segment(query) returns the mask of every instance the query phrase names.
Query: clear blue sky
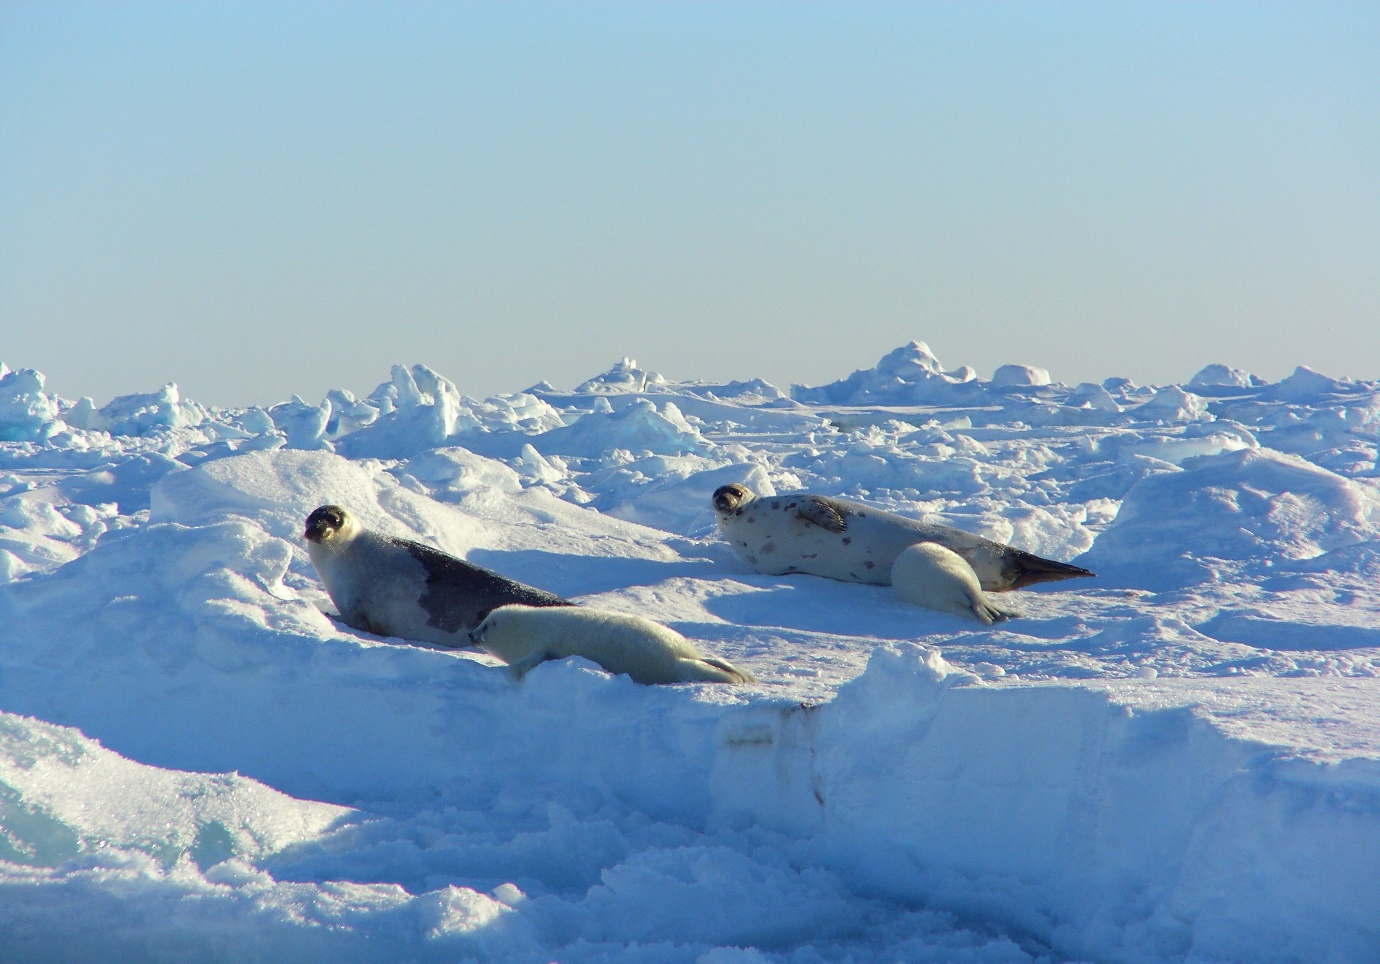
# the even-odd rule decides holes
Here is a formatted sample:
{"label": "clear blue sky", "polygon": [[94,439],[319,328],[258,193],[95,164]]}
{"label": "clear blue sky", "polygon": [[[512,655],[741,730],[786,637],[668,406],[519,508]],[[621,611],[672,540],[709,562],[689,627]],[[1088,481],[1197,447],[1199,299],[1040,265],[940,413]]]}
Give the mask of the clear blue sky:
{"label": "clear blue sky", "polygon": [[948,367],[1030,363],[1069,383],[1125,374],[1145,384],[1184,381],[1206,362],[1222,361],[1277,379],[1302,363],[1331,374],[1380,379],[1380,5],[1319,3],[975,4],[76,3],[0,2],[0,361],[47,372],[51,391],[98,401],[177,380],[186,396],[221,406],[320,397],[331,386],[369,392],[396,362],[430,364],[472,395],[519,390],[541,378],[567,388],[627,355],[671,377],[818,383],[844,376],[912,338],[925,339]]}

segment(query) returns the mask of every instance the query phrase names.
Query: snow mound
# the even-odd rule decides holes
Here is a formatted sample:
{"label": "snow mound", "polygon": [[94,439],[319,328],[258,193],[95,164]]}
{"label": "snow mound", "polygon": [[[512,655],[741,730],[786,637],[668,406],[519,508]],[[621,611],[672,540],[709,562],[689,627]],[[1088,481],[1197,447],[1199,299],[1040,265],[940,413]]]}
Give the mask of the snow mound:
{"label": "snow mound", "polygon": [[1167,386],[1157,390],[1151,399],[1143,404],[1129,410],[1129,414],[1138,419],[1168,423],[1206,421],[1212,421],[1214,417],[1209,411],[1205,400],[1176,386]]}
{"label": "snow mound", "polygon": [[1250,568],[1268,566],[1278,559],[1308,559],[1339,547],[1375,539],[1380,503],[1374,490],[1294,457],[1262,448],[1185,458],[1180,471],[1152,475],[1135,484],[1127,494],[1114,523],[1101,534],[1092,548],[1076,561],[1112,584],[1164,590],[1180,588],[1218,578],[1216,566],[1223,562]]}
{"label": "snow mound", "polygon": [[[482,538],[483,524],[398,485],[392,476],[378,469],[331,454],[282,450],[250,453],[220,459],[168,476],[153,487],[150,521],[196,527],[242,521],[295,545],[299,544],[304,521],[311,510],[325,503],[341,504],[357,516],[365,527],[393,535],[430,541],[458,555]],[[463,474],[465,463],[479,472],[481,485],[502,472],[502,467],[473,458],[461,459],[452,481]],[[437,465],[443,457],[433,453],[433,465]],[[419,470],[426,462],[408,465]]]}
{"label": "snow mound", "polygon": [[1250,388],[1262,386],[1265,382],[1249,372],[1223,364],[1215,363],[1206,366],[1197,372],[1188,382],[1189,387],[1207,387]]}
{"label": "snow mound", "polygon": [[798,402],[851,405],[878,404],[897,405],[935,403],[971,395],[975,386],[970,369],[957,373],[945,373],[936,357],[924,342],[913,341],[884,356],[874,368],[856,371],[846,379],[818,387],[792,386],[791,395]]}
{"label": "snow mound", "polygon": [[675,402],[664,401],[659,409],[655,402],[645,398],[636,398],[616,409],[590,412],[569,427],[556,429],[531,439],[529,444],[544,455],[558,454],[587,457],[603,455],[615,450],[662,455],[676,455],[705,452],[713,448],[713,443],[703,437],[699,429],[688,421]]}
{"label": "snow mound", "polygon": [[678,383],[677,388],[684,394],[700,396],[712,400],[720,401],[727,400],[739,405],[756,405],[789,403],[789,397],[777,387],[762,379],[756,378],[743,381],[734,381],[718,384],[696,382]]}
{"label": "snow mound", "polygon": [[1052,382],[1048,370],[1022,365],[1009,364],[1000,366],[995,371],[990,384],[995,388],[1013,388],[1045,386]]}
{"label": "snow mound", "polygon": [[[403,459],[477,435],[493,433],[539,433],[565,426],[565,421],[555,409],[532,394],[520,393],[480,401],[461,395],[454,383],[423,365],[415,365],[410,369],[394,365],[391,380],[379,386],[363,403],[346,398],[339,400],[349,404],[337,418],[331,397],[323,403],[324,415],[311,416],[311,425],[321,429],[315,440],[306,432],[306,444],[289,444],[295,448],[332,448],[351,458]],[[334,445],[323,444],[329,435]]]}
{"label": "snow mound", "polygon": [[83,398],[66,415],[66,420],[71,427],[91,431],[103,431],[115,435],[141,436],[165,430],[200,426],[206,417],[206,410],[197,403],[182,400],[177,384],[170,382],[154,393],[120,396],[96,411],[90,398]]}
{"label": "snow mound", "polygon": [[11,371],[0,363],[0,441],[42,441],[62,430],[57,399],[43,392],[45,379],[42,373],[29,369]]}
{"label": "snow mound", "polygon": [[647,486],[634,497],[611,508],[608,513],[615,517],[672,532],[688,534],[706,534],[717,526],[711,503],[712,494],[721,486],[735,482],[745,484],[759,495],[771,495],[775,493],[767,468],[759,462],[749,462],[691,472],[683,477],[669,475]]}
{"label": "snow mound", "polygon": [[606,372],[590,379],[579,385],[574,391],[578,394],[597,394],[640,393],[661,388],[666,385],[666,380],[658,373],[641,369],[635,360],[625,357]]}
{"label": "snow mound", "polygon": [[169,771],[130,762],[72,729],[0,712],[0,815],[7,832],[0,840],[0,859],[35,867],[55,867],[68,860],[109,847],[148,855],[166,870],[187,857],[203,870],[230,858],[259,860],[299,842],[314,839],[352,814],[350,810],[329,804],[297,800],[233,773],[207,775]]}
{"label": "snow mound", "polygon": [[1333,396],[1350,393],[1358,387],[1349,379],[1335,379],[1317,372],[1306,366],[1298,366],[1292,374],[1281,381],[1262,390],[1257,397],[1263,400],[1313,403]]}

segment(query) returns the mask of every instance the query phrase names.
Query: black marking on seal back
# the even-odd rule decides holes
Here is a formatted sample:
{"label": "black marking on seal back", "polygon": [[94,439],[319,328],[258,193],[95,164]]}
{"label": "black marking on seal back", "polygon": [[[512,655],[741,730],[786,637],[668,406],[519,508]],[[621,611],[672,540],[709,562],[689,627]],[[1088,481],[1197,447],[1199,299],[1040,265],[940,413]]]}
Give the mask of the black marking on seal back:
{"label": "black marking on seal back", "polygon": [[425,545],[408,540],[393,540],[422,565],[426,572],[426,586],[418,601],[427,615],[427,624],[446,633],[468,632],[478,626],[491,610],[503,605],[516,604],[541,607],[575,605],[559,596],[508,578],[490,570],[472,564]]}

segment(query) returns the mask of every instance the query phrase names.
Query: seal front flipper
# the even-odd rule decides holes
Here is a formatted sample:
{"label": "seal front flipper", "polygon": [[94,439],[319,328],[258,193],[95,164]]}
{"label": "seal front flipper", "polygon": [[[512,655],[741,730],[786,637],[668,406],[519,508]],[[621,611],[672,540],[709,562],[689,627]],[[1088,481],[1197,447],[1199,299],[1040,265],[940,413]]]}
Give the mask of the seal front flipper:
{"label": "seal front flipper", "polygon": [[340,619],[345,625],[353,629],[377,636],[387,637],[391,635],[380,626],[373,622],[361,607],[352,607],[349,612],[341,614]]}
{"label": "seal front flipper", "polygon": [[548,660],[548,655],[541,651],[535,651],[526,657],[509,664],[506,668],[512,679],[520,681],[533,669],[539,664]]}
{"label": "seal front flipper", "polygon": [[803,521],[837,534],[845,532],[848,526],[843,515],[836,507],[817,497],[802,497],[796,511],[797,517]]}

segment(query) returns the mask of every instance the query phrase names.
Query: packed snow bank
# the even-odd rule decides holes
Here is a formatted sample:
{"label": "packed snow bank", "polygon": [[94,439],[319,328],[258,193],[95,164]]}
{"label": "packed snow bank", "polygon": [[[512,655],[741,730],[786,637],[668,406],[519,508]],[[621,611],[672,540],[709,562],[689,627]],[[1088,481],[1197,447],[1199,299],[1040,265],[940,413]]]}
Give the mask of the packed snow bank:
{"label": "packed snow bank", "polygon": [[352,812],[337,806],[294,799],[236,774],[207,775],[178,772],[135,764],[73,730],[10,714],[0,714],[0,818],[6,831],[0,841],[0,859],[35,867],[53,867],[79,856],[107,849],[146,854],[167,870],[186,857],[203,870],[230,858],[258,859],[319,836]]}
{"label": "packed snow bank", "polygon": [[[179,673],[189,698],[156,697],[185,759],[216,745],[280,784],[335,799],[403,799],[437,793],[460,827],[488,810],[524,814],[545,799],[578,801],[575,812],[545,820],[548,848],[589,846],[608,807],[630,808],[682,840],[676,852],[628,854],[637,832],[621,830],[623,862],[599,873],[589,890],[525,903],[522,890],[484,872],[474,887],[433,890],[423,881],[474,863],[473,845],[434,853],[405,826],[323,832],[326,821],[348,817],[341,809],[266,798],[274,820],[301,809],[291,832],[259,850],[318,834],[323,840],[276,862],[277,879],[245,862],[255,847],[234,848],[234,834],[200,829],[215,806],[193,793],[194,809],[177,801],[189,778],[162,771],[139,792],[169,808],[185,829],[170,831],[160,870],[136,859],[151,843],[104,838],[105,859],[79,861],[64,879],[32,872],[18,876],[62,906],[78,882],[106,899],[136,883],[153,899],[206,894],[202,907],[159,924],[195,929],[221,917],[259,919],[258,938],[277,953],[359,952],[345,935],[391,933],[401,949],[457,949],[488,959],[537,959],[564,917],[620,940],[776,944],[849,926],[849,889],[1002,924],[1070,956],[1133,961],[1176,959],[1363,959],[1380,938],[1372,911],[1380,894],[1372,869],[1380,855],[1380,770],[1373,761],[1311,762],[1260,741],[1229,736],[1186,694],[1160,683],[1148,690],[982,685],[926,648],[903,644],[875,651],[866,671],[821,706],[760,699],[722,703],[711,687],[647,688],[575,664],[540,666],[522,687],[460,656],[383,646],[355,648],[312,696],[310,714],[288,705],[305,657],[286,649],[284,679],[260,679],[263,696],[247,706],[235,688],[236,715],[215,733],[195,708],[233,680]],[[283,876],[335,874],[379,847],[405,888],[357,884],[346,905],[331,884],[291,884]],[[275,909],[307,900],[304,923],[332,924],[334,939],[283,929]],[[433,923],[437,902],[450,909],[444,918],[480,945],[416,933],[418,915]],[[41,812],[31,788],[51,785],[48,772],[13,781],[13,763],[0,777],[15,786],[24,813]],[[125,693],[125,678],[96,695],[128,715],[153,693]],[[544,861],[514,854],[484,865],[546,876]],[[349,732],[322,709],[339,702],[374,731]],[[387,674],[401,651],[432,662],[425,674]],[[94,791],[126,800],[116,757]],[[783,835],[771,844],[794,871],[762,862],[763,829]],[[84,701],[67,709],[115,733]],[[174,748],[143,743],[139,755],[158,759]],[[22,902],[8,911],[11,921],[41,914]],[[92,853],[90,829],[70,855]],[[136,803],[127,817],[137,831],[145,816]],[[108,833],[78,805],[68,811]]]}
{"label": "packed snow bank", "polygon": [[453,886],[415,899],[396,885],[362,884],[326,886],[278,881],[254,865],[362,819],[356,812],[338,806],[294,799],[237,774],[186,773],[132,763],[71,729],[0,713],[0,867],[0,954],[6,961],[64,961],[182,959],[369,959],[357,935],[361,924],[420,949],[431,947],[453,955],[488,951],[495,959],[525,949],[523,935],[501,925],[511,910],[493,897]]}
{"label": "packed snow bank", "polygon": [[1220,959],[1363,959],[1380,944],[1380,882],[1371,870],[1380,858],[1380,761],[1307,763],[1263,743],[1229,737],[1185,693],[1176,707],[1172,689],[1154,687],[1159,707],[1147,708],[1131,686],[1103,692],[1071,687],[987,687],[946,665],[938,653],[904,645],[875,651],[866,671],[828,704],[779,710],[748,710],[726,718],[714,776],[718,819],[750,819],[812,837],[829,863],[873,892],[928,901],[968,917],[1000,918],[1069,955],[1113,960]]}

